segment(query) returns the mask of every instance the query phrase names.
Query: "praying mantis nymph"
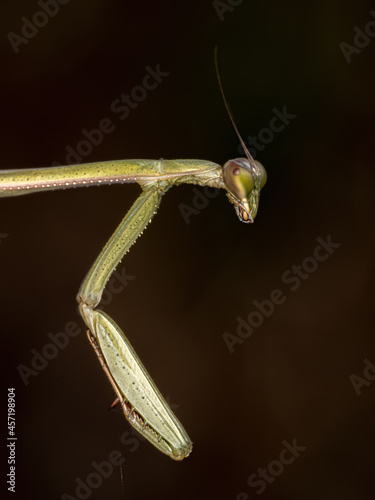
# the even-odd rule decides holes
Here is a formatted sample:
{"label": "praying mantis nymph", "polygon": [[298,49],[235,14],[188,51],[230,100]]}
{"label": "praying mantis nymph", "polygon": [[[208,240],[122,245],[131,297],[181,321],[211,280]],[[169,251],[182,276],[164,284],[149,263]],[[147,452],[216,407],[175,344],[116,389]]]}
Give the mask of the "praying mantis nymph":
{"label": "praying mantis nymph", "polygon": [[130,424],[162,452],[176,460],[181,460],[189,455],[193,446],[191,440],[163,397],[122,331],[109,315],[97,308],[108,280],[125,254],[141,234],[158,209],[162,197],[172,186],[187,183],[224,189],[235,208],[240,220],[247,223],[253,222],[258,209],[260,191],[266,181],[267,175],[263,166],[252,158],[243,141],[232,118],[223,93],[224,101],[247,158],[239,158],[228,161],[224,166],[204,160],[120,160],[56,167],[0,171],[0,197],[16,196],[43,191],[108,184],[136,182],[142,187],[142,192],[104,247],[85,278],[77,295],[80,313],[88,328],[88,337],[114,390],[125,415]]}

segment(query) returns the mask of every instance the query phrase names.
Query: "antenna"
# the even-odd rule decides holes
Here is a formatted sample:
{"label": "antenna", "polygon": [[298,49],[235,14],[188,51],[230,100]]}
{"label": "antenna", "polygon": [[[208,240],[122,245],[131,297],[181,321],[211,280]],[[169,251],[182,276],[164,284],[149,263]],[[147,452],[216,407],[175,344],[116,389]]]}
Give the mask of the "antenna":
{"label": "antenna", "polygon": [[256,166],[253,158],[245,144],[239,132],[229,105],[226,99],[223,88],[219,71],[218,64],[218,59],[217,55],[218,51],[218,47],[219,46],[215,45],[214,50],[214,57],[216,73],[220,90],[224,103],[226,109],[232,124],[239,139],[242,147],[246,155],[252,169],[256,171],[258,170]]}

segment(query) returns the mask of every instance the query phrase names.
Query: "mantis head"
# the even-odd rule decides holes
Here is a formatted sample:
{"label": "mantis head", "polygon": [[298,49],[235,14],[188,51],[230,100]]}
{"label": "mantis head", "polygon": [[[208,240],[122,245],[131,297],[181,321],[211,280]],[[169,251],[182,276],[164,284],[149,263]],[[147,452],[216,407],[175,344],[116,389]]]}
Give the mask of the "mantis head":
{"label": "mantis head", "polygon": [[258,210],[260,191],[266,183],[267,177],[266,170],[260,162],[254,160],[244,142],[238,129],[225,96],[218,68],[217,53],[217,46],[215,46],[214,58],[217,78],[221,94],[230,119],[244,151],[247,157],[230,160],[224,164],[222,173],[225,186],[228,192],[227,195],[231,202],[235,205],[236,213],[241,221],[247,223],[253,223]]}
{"label": "mantis head", "polygon": [[244,148],[247,158],[239,158],[227,161],[223,167],[223,179],[228,192],[227,196],[234,205],[238,216],[241,221],[247,223],[253,223],[257,213],[259,202],[260,191],[266,183],[267,177],[266,170],[260,162],[254,161],[247,149]]}

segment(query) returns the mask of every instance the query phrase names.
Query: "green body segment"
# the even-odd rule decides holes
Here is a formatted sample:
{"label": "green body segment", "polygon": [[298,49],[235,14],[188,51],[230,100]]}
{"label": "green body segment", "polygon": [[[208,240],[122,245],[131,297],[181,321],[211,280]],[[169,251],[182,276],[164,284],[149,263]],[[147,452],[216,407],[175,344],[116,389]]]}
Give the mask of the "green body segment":
{"label": "green body segment", "polygon": [[116,392],[121,394],[122,405],[128,405],[132,412],[124,411],[126,417],[134,428],[142,434],[161,451],[177,461],[189,455],[192,445],[186,432],[164,399],[133,349],[130,343],[119,327],[107,314],[96,308],[99,303],[106,284],[114,270],[130,247],[142,233],[158,209],[162,196],[169,187],[168,182],[164,180],[154,182],[146,187],[130,209],[113,234],[92,266],[81,286],[77,298],[83,319],[96,340],[111,376]]}
{"label": "green body segment", "polygon": [[[111,275],[130,247],[142,233],[156,212],[160,203],[163,192],[161,194],[158,189],[148,188],[137,199],[127,213],[106,244],[90,269],[83,282],[77,296],[78,302],[86,304],[91,308],[95,308],[100,302],[105,286]],[[86,316],[84,318],[93,334],[95,334],[88,322]]]}
{"label": "green body segment", "polygon": [[141,433],[158,449],[175,460],[180,460],[189,455],[192,448],[192,444],[186,432],[164,399],[133,349],[130,343],[116,323],[104,312],[96,308],[100,301],[107,282],[124,255],[141,234],[156,212],[163,195],[174,184],[189,183],[214,187],[223,187],[222,167],[215,163],[203,160],[120,160],[109,162],[100,162],[87,164],[33,169],[0,171],[0,197],[15,196],[37,192],[85,186],[133,182],[137,182],[143,190],[107,243],[91,268],[81,286],[77,298],[81,315],[96,340],[102,357],[111,375],[111,382],[120,399],[126,417],[134,428]]}
{"label": "green body segment", "polygon": [[[180,460],[189,455],[192,444],[186,432],[164,399],[133,349],[129,341],[115,322],[105,313],[97,308],[108,280],[125,254],[142,233],[158,209],[162,197],[171,186],[186,183],[225,189],[230,200],[234,204],[240,220],[252,223],[257,210],[261,185],[261,168],[243,165],[243,160],[227,161],[226,180],[223,175],[223,168],[218,164],[203,160],[162,160],[119,160],[67,166],[33,169],[0,171],[0,197],[8,197],[44,191],[86,186],[136,182],[141,186],[142,192],[110,238],[83,281],[77,297],[81,314],[90,332],[89,338],[120,402],[126,417],[134,428],[140,432],[158,449],[175,460]],[[248,175],[254,176],[254,188],[248,181],[241,169],[245,169]]]}
{"label": "green body segment", "polygon": [[132,425],[145,437],[161,451],[175,460],[180,460],[191,454],[192,444],[188,435],[159,391],[129,342],[121,330],[111,318],[100,310],[95,310],[94,315],[94,320],[98,343],[106,363],[124,399],[130,403],[133,410],[128,418]]}
{"label": "green body segment", "polygon": [[[195,182],[193,178],[209,173],[220,173],[221,166],[212,162],[201,160],[157,160],[137,159],[135,160],[118,160],[75,165],[43,168],[6,170],[0,171],[0,197],[21,195],[35,192],[85,186],[137,182],[143,186],[153,182],[165,180],[172,184]],[[220,174],[213,177],[219,179]]]}

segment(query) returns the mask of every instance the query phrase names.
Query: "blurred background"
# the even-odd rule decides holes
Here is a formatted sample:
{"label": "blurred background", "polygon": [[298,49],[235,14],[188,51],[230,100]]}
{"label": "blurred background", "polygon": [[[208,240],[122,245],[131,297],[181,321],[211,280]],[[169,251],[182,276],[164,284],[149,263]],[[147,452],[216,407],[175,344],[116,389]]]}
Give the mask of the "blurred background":
{"label": "blurred background", "polygon": [[[255,224],[241,225],[223,192],[215,196],[191,185],[176,187],[166,195],[152,224],[123,261],[102,307],[118,322],[194,442],[193,454],[181,463],[174,463],[136,435],[119,411],[106,411],[114,395],[87,340],[84,325],[77,312],[75,296],[88,269],[141,190],[136,184],[60,191],[1,199],[0,248],[3,399],[9,386],[16,388],[16,494],[11,498],[95,498],[252,499],[373,499],[375,370],[373,295],[374,271],[374,95],[375,5],[325,1],[311,2],[245,1],[129,2],[97,0],[47,4],[50,14],[43,16],[41,3],[23,1],[2,3],[2,60],[1,169],[42,167],[69,161],[68,152],[81,150],[81,162],[131,158],[201,158],[222,164],[239,155],[239,143],[222,103],[214,67],[214,46],[218,43],[220,72],[225,92],[242,135],[269,173]],[[106,118],[112,130],[87,151],[79,143]],[[163,74],[158,85],[144,96],[139,88],[149,68]],[[283,298],[272,313],[252,315],[259,304],[277,293]],[[95,465],[109,460],[117,449],[123,464],[100,476]],[[129,112],[119,108],[122,93],[143,96]],[[75,334],[61,348],[45,347],[68,332]],[[317,254],[318,240],[336,244]],[[258,317],[258,326],[238,327]],[[32,360],[45,352],[50,360]],[[296,445],[294,453],[282,451]]]}

